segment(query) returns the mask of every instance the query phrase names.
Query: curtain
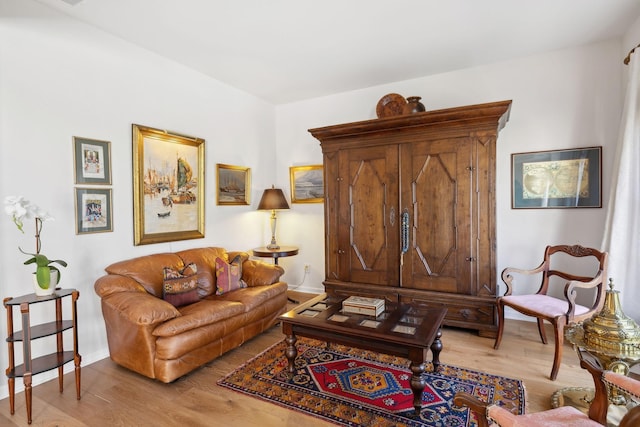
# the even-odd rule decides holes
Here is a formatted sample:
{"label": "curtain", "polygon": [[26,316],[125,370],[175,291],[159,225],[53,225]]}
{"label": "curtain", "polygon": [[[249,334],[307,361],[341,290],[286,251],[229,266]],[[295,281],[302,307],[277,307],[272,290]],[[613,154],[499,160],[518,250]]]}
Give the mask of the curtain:
{"label": "curtain", "polygon": [[640,252],[640,56],[640,52],[631,54],[629,76],[614,163],[602,249],[609,252],[609,277],[613,279],[616,290],[620,291],[620,301],[625,314],[640,324]]}

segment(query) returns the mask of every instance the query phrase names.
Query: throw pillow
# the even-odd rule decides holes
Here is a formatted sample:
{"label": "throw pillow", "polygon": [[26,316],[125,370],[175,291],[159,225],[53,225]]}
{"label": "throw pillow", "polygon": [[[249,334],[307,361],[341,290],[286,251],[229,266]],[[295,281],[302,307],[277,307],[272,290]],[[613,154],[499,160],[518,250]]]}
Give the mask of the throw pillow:
{"label": "throw pillow", "polygon": [[164,275],[163,288],[163,299],[168,302],[177,307],[196,302],[199,300],[198,292],[197,267],[195,263],[187,264],[182,270],[172,267],[165,267],[163,271]]}
{"label": "throw pillow", "polygon": [[246,287],[241,278],[242,276],[242,260],[240,255],[238,255],[232,259],[230,263],[225,262],[224,260],[218,257],[216,259],[216,295],[222,295],[227,292]]}

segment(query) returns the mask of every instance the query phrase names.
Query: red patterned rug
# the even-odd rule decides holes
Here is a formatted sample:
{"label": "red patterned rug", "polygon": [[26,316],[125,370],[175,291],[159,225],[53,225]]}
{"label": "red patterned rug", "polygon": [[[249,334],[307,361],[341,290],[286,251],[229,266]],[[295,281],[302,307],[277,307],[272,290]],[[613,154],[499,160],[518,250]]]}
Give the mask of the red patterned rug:
{"label": "red patterned rug", "polygon": [[300,338],[297,343],[296,373],[291,377],[287,375],[287,360],[284,354],[286,345],[283,340],[247,362],[219,381],[219,385],[295,410],[303,412],[343,426],[473,427],[478,425],[474,415],[467,409],[453,407],[452,400],[457,391],[466,391],[486,401],[498,404],[517,414],[523,413],[525,404],[525,392],[521,381],[442,364],[437,373],[431,373],[432,365],[427,365],[427,372],[423,374],[427,384],[423,393],[423,410],[418,418],[413,407],[413,394],[410,388],[411,373],[408,360],[396,357],[334,344],[328,347],[324,342],[304,338]]}

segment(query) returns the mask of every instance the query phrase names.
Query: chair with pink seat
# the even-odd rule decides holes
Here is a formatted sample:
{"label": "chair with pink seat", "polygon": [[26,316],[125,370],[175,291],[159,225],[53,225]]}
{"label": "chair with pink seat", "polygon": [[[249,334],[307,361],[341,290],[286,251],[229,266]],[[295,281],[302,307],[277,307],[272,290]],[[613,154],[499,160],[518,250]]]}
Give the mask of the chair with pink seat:
{"label": "chair with pink seat", "polygon": [[580,363],[593,377],[595,388],[595,393],[587,414],[571,406],[563,406],[545,411],[529,414],[516,415],[497,405],[487,403],[468,393],[458,391],[454,398],[454,405],[461,407],[468,407],[476,416],[478,423],[478,427],[488,427],[493,424],[502,427],[572,427],[598,427],[607,425],[607,417],[609,406],[609,395],[614,389],[618,393],[622,393],[628,400],[628,406],[632,408],[624,415],[618,427],[635,427],[640,426],[640,406],[635,406],[640,400],[640,381],[609,370],[604,371],[596,358],[584,350],[579,349]]}
{"label": "chair with pink seat", "polygon": [[[546,246],[543,262],[536,268],[531,270],[507,268],[502,271],[502,279],[507,287],[505,294],[496,300],[498,316],[498,331],[494,346],[495,350],[499,348],[503,336],[505,307],[509,307],[525,315],[535,317],[542,342],[547,343],[544,325],[545,320],[551,323],[554,329],[555,341],[554,359],[550,379],[555,381],[561,362],[565,327],[571,323],[583,321],[591,317],[602,309],[606,290],[605,284],[607,271],[608,253],[577,245]],[[541,275],[541,285],[535,294],[514,293],[516,276]],[[581,269],[592,268],[594,273],[589,276],[579,275],[566,271],[568,264],[575,268],[574,264],[580,264]],[[582,305],[576,302],[579,296],[588,293],[587,299],[591,298],[592,304]],[[593,259],[593,266],[582,265]]]}

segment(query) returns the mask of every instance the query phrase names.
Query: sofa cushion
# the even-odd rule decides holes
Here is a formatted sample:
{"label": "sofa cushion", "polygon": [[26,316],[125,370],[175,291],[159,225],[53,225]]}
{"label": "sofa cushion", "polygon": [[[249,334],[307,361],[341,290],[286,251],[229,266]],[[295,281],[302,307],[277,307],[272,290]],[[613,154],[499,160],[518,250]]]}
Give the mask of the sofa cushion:
{"label": "sofa cushion", "polygon": [[234,292],[230,292],[221,296],[212,296],[208,299],[214,299],[217,301],[233,301],[241,303],[245,312],[249,312],[257,309],[268,301],[278,297],[278,295],[286,295],[288,285],[283,282],[277,282],[271,285],[248,287]]}
{"label": "sofa cushion", "polygon": [[245,309],[244,305],[237,301],[225,301],[221,300],[207,299],[179,308],[180,316],[165,322],[154,329],[153,335],[159,337],[175,336],[184,332],[210,324],[218,323],[224,320],[244,313]]}
{"label": "sofa cushion", "polygon": [[269,285],[278,281],[280,277],[284,274],[284,270],[281,266],[273,264],[268,264],[261,261],[249,260],[243,263],[243,278],[248,287]]}
{"label": "sofa cushion", "polygon": [[163,289],[163,299],[168,302],[177,307],[196,302],[199,300],[197,281],[197,267],[195,263],[190,263],[183,268],[167,267],[163,269],[164,274]]}
{"label": "sofa cushion", "polygon": [[242,263],[240,255],[238,255],[229,263],[220,258],[216,258],[215,264],[216,266],[216,295],[222,295],[225,293],[242,288],[246,286],[242,280]]}
{"label": "sofa cushion", "polygon": [[177,266],[184,265],[181,258],[175,254],[170,253],[152,254],[114,263],[104,269],[108,274],[114,274],[129,277],[137,282],[144,287],[147,292],[159,298],[162,298],[163,279],[163,267],[172,265]]}

